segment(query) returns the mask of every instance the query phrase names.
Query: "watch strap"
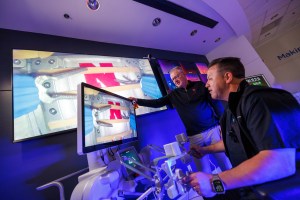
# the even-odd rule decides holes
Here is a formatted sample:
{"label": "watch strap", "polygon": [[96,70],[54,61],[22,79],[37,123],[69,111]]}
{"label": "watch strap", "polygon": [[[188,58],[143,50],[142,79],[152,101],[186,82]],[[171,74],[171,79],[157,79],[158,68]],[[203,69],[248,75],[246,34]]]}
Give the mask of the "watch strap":
{"label": "watch strap", "polygon": [[225,192],[225,186],[223,182],[219,176],[218,174],[212,174],[212,177],[211,182],[213,191],[218,194],[224,194]]}

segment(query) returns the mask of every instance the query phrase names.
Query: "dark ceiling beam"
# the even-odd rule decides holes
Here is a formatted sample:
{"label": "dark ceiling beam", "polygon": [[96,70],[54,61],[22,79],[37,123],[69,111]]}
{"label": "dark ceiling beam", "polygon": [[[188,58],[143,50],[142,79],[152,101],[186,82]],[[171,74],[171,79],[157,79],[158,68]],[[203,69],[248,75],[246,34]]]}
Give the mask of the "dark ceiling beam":
{"label": "dark ceiling beam", "polygon": [[193,22],[210,28],[214,28],[218,23],[218,22],[214,20],[202,15],[173,3],[169,1],[163,0],[132,0],[137,2],[151,7],[176,16]]}

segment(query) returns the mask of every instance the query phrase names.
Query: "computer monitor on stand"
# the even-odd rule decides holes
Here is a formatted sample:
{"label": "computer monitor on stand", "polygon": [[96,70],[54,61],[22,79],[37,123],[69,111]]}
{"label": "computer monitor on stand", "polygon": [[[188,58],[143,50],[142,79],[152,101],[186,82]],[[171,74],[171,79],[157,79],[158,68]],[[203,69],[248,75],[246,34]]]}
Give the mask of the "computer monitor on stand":
{"label": "computer monitor on stand", "polygon": [[98,168],[105,167],[105,165],[97,151],[100,150],[138,140],[135,110],[131,100],[118,95],[82,82],[78,87],[78,105],[77,150],[79,155],[87,154],[90,170]]}
{"label": "computer monitor on stand", "polygon": [[118,172],[120,164],[113,167],[113,162],[105,164],[104,159],[105,157],[102,150],[127,143],[137,141],[138,138],[136,125],[135,110],[130,100],[118,95],[82,82],[78,87],[78,102],[77,145],[77,153],[80,155],[87,155],[89,168],[89,172],[80,176],[78,179],[79,183],[72,192],[71,200],[75,200],[98,199],[110,197],[112,195],[117,195],[117,191],[112,185],[120,182],[121,178]]}

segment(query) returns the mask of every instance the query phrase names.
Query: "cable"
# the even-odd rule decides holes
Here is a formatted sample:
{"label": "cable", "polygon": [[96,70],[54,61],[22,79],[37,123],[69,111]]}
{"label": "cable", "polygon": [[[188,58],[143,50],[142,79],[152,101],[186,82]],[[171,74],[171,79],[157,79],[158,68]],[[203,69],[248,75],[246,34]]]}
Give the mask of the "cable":
{"label": "cable", "polygon": [[100,150],[101,154],[100,156],[104,164],[107,165],[107,163],[105,161],[105,157],[103,152],[102,149]]}
{"label": "cable", "polygon": [[111,148],[111,147],[107,149],[107,153],[112,157],[114,156],[114,153],[112,149]]}
{"label": "cable", "polygon": [[115,153],[119,150],[120,150],[120,146],[118,145],[115,152],[114,152],[112,147],[108,148],[108,154],[112,157],[114,157]]}

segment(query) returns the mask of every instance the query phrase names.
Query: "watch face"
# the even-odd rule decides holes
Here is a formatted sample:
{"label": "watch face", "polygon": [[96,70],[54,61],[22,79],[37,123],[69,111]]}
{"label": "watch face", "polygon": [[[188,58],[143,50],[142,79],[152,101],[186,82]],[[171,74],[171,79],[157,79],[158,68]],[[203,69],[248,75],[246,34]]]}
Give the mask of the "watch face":
{"label": "watch face", "polygon": [[224,193],[225,192],[223,184],[220,180],[213,180],[212,182],[214,189],[216,193]]}

